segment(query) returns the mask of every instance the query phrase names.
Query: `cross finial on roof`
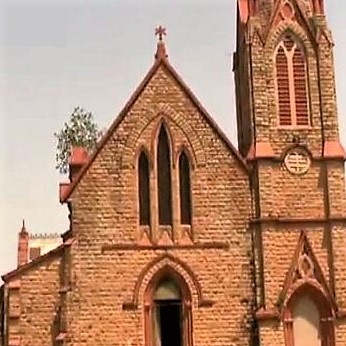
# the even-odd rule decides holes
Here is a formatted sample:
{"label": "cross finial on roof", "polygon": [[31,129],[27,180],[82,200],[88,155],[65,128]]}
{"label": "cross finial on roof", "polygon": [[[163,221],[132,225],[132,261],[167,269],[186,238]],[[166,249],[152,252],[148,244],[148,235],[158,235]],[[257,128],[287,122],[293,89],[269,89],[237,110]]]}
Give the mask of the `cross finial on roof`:
{"label": "cross finial on roof", "polygon": [[163,40],[163,36],[166,36],[167,32],[166,33],[166,28],[160,25],[161,26],[158,26],[155,30],[155,35],[158,36],[160,42],[161,41]]}
{"label": "cross finial on roof", "polygon": [[160,25],[155,30],[155,35],[158,36],[157,51],[155,55],[155,58],[158,59],[164,59],[168,57],[167,53],[166,55],[166,50],[165,45],[163,41],[163,36],[166,36],[167,32],[166,33],[166,28]]}

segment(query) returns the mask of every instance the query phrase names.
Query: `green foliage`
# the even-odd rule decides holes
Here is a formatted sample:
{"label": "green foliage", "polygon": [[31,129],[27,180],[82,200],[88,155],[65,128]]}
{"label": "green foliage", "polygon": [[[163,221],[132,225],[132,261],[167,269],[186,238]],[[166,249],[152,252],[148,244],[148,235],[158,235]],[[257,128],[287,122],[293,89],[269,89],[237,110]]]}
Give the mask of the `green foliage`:
{"label": "green foliage", "polygon": [[56,169],[58,169],[60,173],[68,173],[68,160],[70,156],[72,146],[80,146],[85,148],[89,151],[93,149],[96,145],[97,141],[101,134],[91,112],[86,111],[80,107],[76,107],[70,117],[69,121],[64,123],[63,127],[60,132],[54,133],[54,137],[57,139],[56,156]]}

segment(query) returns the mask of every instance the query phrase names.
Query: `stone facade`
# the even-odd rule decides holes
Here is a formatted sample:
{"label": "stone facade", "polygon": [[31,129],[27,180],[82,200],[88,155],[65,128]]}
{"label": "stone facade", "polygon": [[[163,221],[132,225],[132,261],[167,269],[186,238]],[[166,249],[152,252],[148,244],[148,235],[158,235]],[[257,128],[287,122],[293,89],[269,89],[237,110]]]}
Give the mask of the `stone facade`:
{"label": "stone facade", "polygon": [[[301,346],[304,335],[318,346],[346,345],[346,264],[344,256],[346,241],[346,206],[344,186],[344,151],[339,143],[331,40],[320,0],[306,1],[239,0],[237,43],[234,64],[236,82],[239,153],[226,138],[169,62],[162,38],[163,28],[158,28],[159,41],[154,64],[90,157],[82,148],[74,148],[70,162],[71,181],[60,185],[60,200],[69,207],[71,227],[62,237],[62,244],[5,275],[2,291],[4,345],[55,345],[74,346],[105,345],[168,346],[173,344],[164,336],[167,326],[162,322],[164,317],[176,328],[168,331],[180,338],[173,346],[226,345]],[[274,50],[287,31],[303,46],[306,58],[309,112],[309,127],[278,127],[278,106]],[[159,221],[160,196],[159,169],[160,133],[167,133],[168,141],[170,179],[166,181],[171,190],[170,210],[172,222],[163,223]],[[139,193],[141,177],[138,160],[142,152],[148,159],[149,204],[150,216],[147,223],[141,224]],[[191,222],[182,224],[181,202],[182,198],[180,156],[185,152],[189,163]],[[161,284],[168,280],[178,288],[166,301],[174,301],[171,315],[179,312],[179,323],[164,314],[166,308],[156,296]],[[19,249],[27,249],[24,236],[19,238]]]}

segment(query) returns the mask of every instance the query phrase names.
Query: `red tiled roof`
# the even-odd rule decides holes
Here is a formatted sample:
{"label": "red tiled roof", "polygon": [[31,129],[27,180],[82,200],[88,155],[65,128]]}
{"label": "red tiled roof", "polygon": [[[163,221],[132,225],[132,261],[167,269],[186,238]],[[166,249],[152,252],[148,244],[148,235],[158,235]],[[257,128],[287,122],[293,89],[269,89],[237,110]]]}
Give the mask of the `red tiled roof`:
{"label": "red tiled roof", "polygon": [[145,88],[160,66],[164,66],[169,72],[185,92],[192,102],[203,115],[212,128],[218,135],[238,161],[245,171],[248,172],[247,164],[240,154],[227,137],[208,113],[198,100],[173,67],[168,61],[165,51],[159,44],[158,47],[158,52],[156,55],[156,59],[153,65],[148,72],[143,80],[139,85],[115,120],[99,142],[93,153],[89,157],[87,162],[76,176],[73,182],[71,182],[68,186],[65,184],[61,184],[63,188],[60,189],[60,203],[66,203],[74,190],[97,156],[131,108]]}

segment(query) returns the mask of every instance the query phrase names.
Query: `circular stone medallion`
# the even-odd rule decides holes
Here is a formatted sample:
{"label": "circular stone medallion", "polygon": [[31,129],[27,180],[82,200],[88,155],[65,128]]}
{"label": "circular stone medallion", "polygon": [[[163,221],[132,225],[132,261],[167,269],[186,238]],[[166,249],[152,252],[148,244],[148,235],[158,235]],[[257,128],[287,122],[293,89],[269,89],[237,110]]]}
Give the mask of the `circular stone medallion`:
{"label": "circular stone medallion", "polygon": [[309,156],[306,151],[300,148],[294,148],[289,151],[286,155],[284,159],[284,163],[286,167],[290,173],[299,175],[307,172],[311,164],[311,160]]}

